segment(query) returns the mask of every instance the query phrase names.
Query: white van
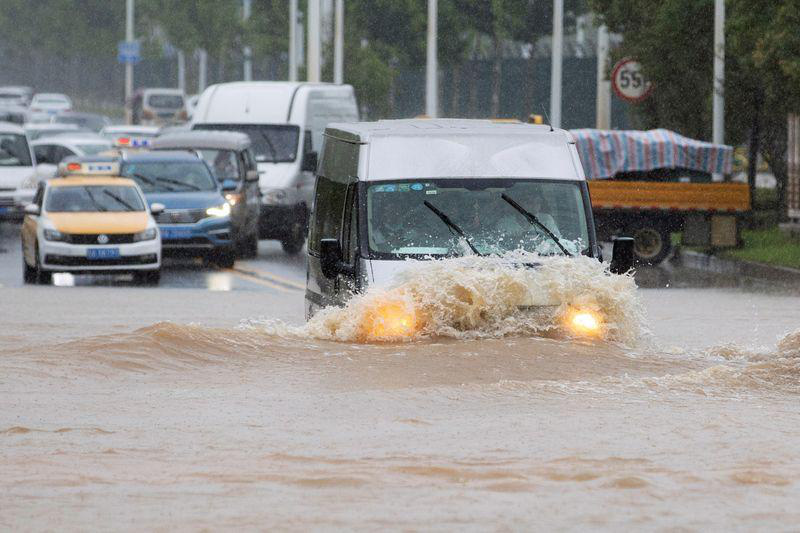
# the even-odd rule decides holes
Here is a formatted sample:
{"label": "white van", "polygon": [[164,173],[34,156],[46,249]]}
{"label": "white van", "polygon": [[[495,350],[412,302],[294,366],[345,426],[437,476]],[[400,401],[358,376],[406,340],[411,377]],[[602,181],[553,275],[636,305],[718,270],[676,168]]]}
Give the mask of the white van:
{"label": "white van", "polygon": [[260,239],[279,239],[285,251],[294,254],[301,250],[306,238],[308,216],[312,202],[317,157],[325,127],[331,122],[354,122],[358,120],[358,110],[352,86],[320,83],[274,82],[234,82],[209,86],[202,94],[192,119],[192,129],[235,130],[250,135],[260,177],[259,181],[262,197],[259,228]]}
{"label": "white van", "polygon": [[[323,307],[343,305],[353,293],[363,292],[368,286],[388,284],[400,270],[407,268],[407,260],[422,260],[468,254],[491,255],[519,249],[543,254],[583,255],[600,258],[600,251],[596,241],[588,189],[574,141],[567,131],[539,125],[494,122],[489,120],[419,119],[331,125],[325,130],[325,140],[317,176],[314,210],[310,222],[307,286],[305,300],[307,318]],[[626,272],[632,263],[632,240],[616,241],[611,271]]]}

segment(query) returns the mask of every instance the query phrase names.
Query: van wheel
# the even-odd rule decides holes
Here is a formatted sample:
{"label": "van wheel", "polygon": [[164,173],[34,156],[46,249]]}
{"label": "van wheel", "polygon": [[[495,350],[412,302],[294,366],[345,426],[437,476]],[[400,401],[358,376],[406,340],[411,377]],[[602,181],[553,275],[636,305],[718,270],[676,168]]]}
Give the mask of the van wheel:
{"label": "van wheel", "polygon": [[243,258],[253,258],[257,257],[258,251],[258,232],[253,232],[253,233],[238,243],[237,247],[238,249],[238,255]]}
{"label": "van wheel", "polygon": [[642,264],[658,265],[669,255],[671,248],[670,234],[665,227],[656,223],[651,223],[634,228],[627,233],[633,236],[634,242],[634,254],[636,261]]}
{"label": "van wheel", "polygon": [[305,241],[304,237],[299,239],[285,239],[281,240],[281,244],[284,252],[290,255],[296,255],[301,251]]}

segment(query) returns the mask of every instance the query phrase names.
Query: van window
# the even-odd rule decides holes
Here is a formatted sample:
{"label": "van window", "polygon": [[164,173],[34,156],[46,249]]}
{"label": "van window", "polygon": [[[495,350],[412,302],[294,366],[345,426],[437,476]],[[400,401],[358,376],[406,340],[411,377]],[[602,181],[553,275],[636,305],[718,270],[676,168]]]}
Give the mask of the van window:
{"label": "van window", "polygon": [[316,186],[314,224],[310,232],[309,249],[314,252],[320,252],[320,239],[327,238],[341,239],[345,212],[345,206],[348,188],[346,184],[335,182],[323,176],[318,176]]}
{"label": "van window", "polygon": [[235,131],[247,134],[250,138],[256,162],[291,162],[296,160],[300,130],[298,126],[292,125],[268,124],[216,124],[195,124],[194,130]]}

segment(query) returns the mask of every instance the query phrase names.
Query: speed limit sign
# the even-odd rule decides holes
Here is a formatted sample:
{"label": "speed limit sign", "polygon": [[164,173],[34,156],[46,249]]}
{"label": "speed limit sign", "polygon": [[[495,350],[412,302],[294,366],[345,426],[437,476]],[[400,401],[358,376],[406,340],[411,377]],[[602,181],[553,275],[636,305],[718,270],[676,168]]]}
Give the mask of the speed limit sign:
{"label": "speed limit sign", "polygon": [[616,63],[612,71],[611,79],[613,88],[618,97],[629,102],[639,102],[648,97],[652,90],[652,83],[646,80],[642,73],[642,68],[640,63],[634,59],[630,58],[625,58]]}

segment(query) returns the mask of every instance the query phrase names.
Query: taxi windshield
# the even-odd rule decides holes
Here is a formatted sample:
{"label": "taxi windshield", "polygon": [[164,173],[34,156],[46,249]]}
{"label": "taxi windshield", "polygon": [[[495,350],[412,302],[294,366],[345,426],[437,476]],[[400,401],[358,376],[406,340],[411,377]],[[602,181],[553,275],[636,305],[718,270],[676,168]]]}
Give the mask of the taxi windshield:
{"label": "taxi windshield", "polygon": [[103,185],[73,186],[65,186],[51,187],[46,197],[45,208],[47,212],[113,212],[144,211],[145,207],[140,195],[134,187],[121,185]]}
{"label": "taxi windshield", "polygon": [[26,139],[24,135],[5,133],[0,133],[0,167],[23,166],[31,166],[31,158],[30,153]]}
{"label": "taxi windshield", "polygon": [[197,160],[196,162],[184,161],[167,161],[136,163],[130,163],[125,165],[122,170],[124,176],[134,179],[140,186],[145,193],[181,192],[194,191],[211,191],[217,188],[215,179],[204,162]]}
{"label": "taxi windshield", "polygon": [[463,255],[471,250],[483,255],[498,254],[520,249],[545,255],[577,255],[589,246],[584,198],[579,183],[557,180],[505,179],[421,179],[414,181],[371,183],[367,189],[368,239],[371,257],[393,258],[406,255]]}

